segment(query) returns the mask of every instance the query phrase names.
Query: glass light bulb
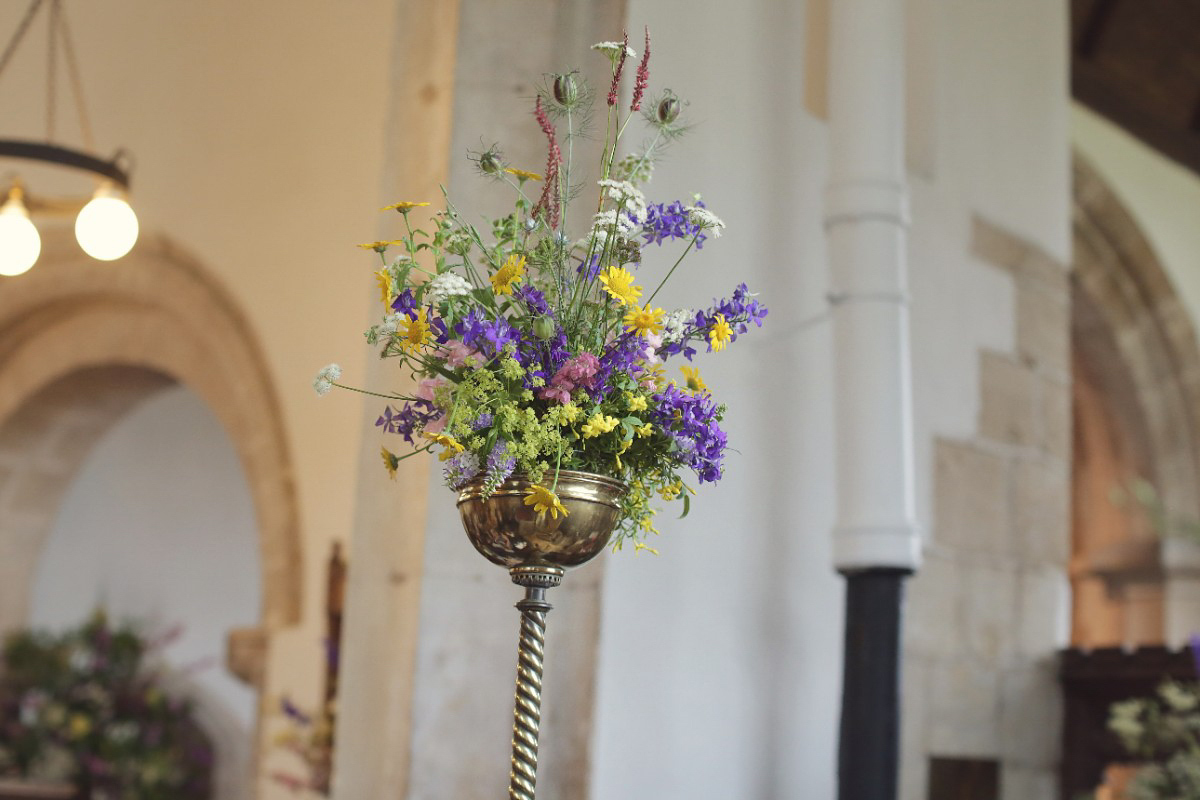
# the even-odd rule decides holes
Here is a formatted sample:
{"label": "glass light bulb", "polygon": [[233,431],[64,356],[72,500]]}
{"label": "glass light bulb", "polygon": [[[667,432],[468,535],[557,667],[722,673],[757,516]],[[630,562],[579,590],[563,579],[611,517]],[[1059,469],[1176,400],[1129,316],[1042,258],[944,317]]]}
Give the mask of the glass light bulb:
{"label": "glass light bulb", "polygon": [[0,275],[13,276],[22,274],[30,269],[40,255],[41,245],[40,235],[19,198],[11,197],[0,209]]}
{"label": "glass light bulb", "polygon": [[139,230],[137,217],[126,201],[110,190],[100,189],[78,214],[75,225],[76,238],[80,246],[89,256],[102,261],[112,261],[120,258],[129,252],[136,242]]}

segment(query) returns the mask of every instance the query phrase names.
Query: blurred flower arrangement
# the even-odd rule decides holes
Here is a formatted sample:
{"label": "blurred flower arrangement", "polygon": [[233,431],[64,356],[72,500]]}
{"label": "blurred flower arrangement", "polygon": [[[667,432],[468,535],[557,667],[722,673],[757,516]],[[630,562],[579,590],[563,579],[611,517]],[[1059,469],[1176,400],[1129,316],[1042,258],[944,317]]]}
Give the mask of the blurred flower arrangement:
{"label": "blurred flower arrangement", "polygon": [[[436,448],[444,465],[445,484],[453,490],[479,480],[489,493],[516,472],[538,483],[525,502],[540,514],[567,514],[555,492],[560,468],[598,473],[625,481],[629,485],[615,547],[628,540],[643,549],[642,535],[653,531],[657,500],[681,500],[686,515],[693,490],[684,479],[690,473],[699,484],[721,479],[727,438],[720,426],[725,411],[690,364],[669,377],[665,363],[679,355],[690,362],[699,348],[720,353],[752,324],[760,327],[768,311],[741,283],[730,296],[702,309],[657,307],[653,303],[685,257],[722,233],[725,224],[696,196],[689,202],[650,203],[642,192],[664,147],[685,133],[682,101],[668,90],[648,102],[650,40],[647,32],[627,109],[618,99],[628,60],[637,58],[627,39],[592,46],[611,65],[599,183],[589,188],[577,177],[573,151],[591,116],[593,92],[577,72],[550,75],[537,95],[532,113],[547,143],[547,161],[542,175],[509,165],[496,145],[470,155],[481,176],[511,185],[515,206],[481,230],[465,221],[448,198],[428,230],[413,225],[410,212],[428,202],[400,202],[383,210],[399,212],[404,224],[400,239],[360,245],[378,252],[382,266],[375,275],[387,316],[365,333],[369,343],[413,373],[418,388],[410,395],[392,394],[375,425],[415,448],[404,456],[382,448],[383,465],[394,475],[400,459]],[[675,249],[674,262],[651,292],[638,283],[637,270],[649,247]],[[624,135],[636,118],[647,134],[639,147],[618,159]],[[333,363],[319,372],[313,387],[322,395],[339,382],[341,369]],[[584,194],[583,214],[570,201]]]}
{"label": "blurred flower arrangement", "polygon": [[128,626],[112,626],[101,612],[80,627],[63,633],[19,632],[5,641],[0,679],[0,777],[73,782],[82,798],[110,798],[124,800],[183,800],[208,797],[212,751],[193,719],[189,703],[171,698],[162,687],[161,678],[146,667],[146,657],[167,641],[149,642]]}
{"label": "blurred flower arrangement", "polygon": [[1117,736],[1130,754],[1140,765],[1124,792],[1127,800],[1200,800],[1200,683],[1167,681],[1160,686],[1155,696],[1118,702],[1111,707],[1108,726]]}
{"label": "blurred flower arrangement", "polygon": [[302,776],[292,772],[276,771],[271,774],[272,779],[296,794],[311,792],[322,797],[329,797],[331,790],[333,751],[333,738],[335,719],[331,703],[318,713],[307,712],[285,697],[281,700],[280,709],[287,726],[275,737],[275,742],[298,757],[303,765],[306,774]]}

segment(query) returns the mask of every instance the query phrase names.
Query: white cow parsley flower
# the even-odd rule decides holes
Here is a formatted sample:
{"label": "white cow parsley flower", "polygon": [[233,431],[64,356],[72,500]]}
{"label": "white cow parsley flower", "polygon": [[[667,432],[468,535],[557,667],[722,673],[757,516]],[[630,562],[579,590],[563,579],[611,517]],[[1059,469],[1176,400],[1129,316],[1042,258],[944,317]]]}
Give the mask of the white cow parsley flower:
{"label": "white cow parsley flower", "polygon": [[469,282],[457,274],[447,272],[438,275],[431,279],[425,297],[430,304],[437,306],[451,297],[469,295],[472,288]]}
{"label": "white cow parsley flower", "polygon": [[711,231],[714,237],[719,238],[721,235],[721,230],[725,227],[725,223],[714,214],[704,208],[697,206],[690,206],[683,209],[688,213],[690,223]]}
{"label": "white cow parsley flower", "polygon": [[631,58],[636,58],[636,53],[632,48],[622,42],[604,41],[592,45],[590,49],[596,50],[604,53],[614,60],[618,58],[623,48],[627,56]]}
{"label": "white cow parsley flower", "polygon": [[317,374],[312,386],[318,395],[325,395],[331,390],[333,382],[337,380],[341,377],[341,369],[339,365],[335,363],[331,363],[320,370]]}
{"label": "white cow parsley flower", "polygon": [[680,308],[669,313],[663,320],[662,338],[664,343],[673,343],[682,339],[687,326],[695,316],[692,310],[684,308]]}

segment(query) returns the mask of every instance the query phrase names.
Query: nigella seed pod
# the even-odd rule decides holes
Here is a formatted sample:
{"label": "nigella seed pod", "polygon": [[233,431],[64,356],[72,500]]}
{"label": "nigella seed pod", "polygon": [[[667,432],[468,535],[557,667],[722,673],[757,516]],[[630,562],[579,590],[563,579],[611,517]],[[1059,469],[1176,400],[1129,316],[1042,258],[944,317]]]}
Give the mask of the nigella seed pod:
{"label": "nigella seed pod", "polygon": [[579,99],[579,89],[574,72],[570,73],[555,75],[552,87],[554,99],[560,106],[567,107],[575,105]]}
{"label": "nigella seed pod", "polygon": [[497,153],[493,150],[487,150],[479,155],[478,160],[478,166],[481,172],[490,175],[498,174],[502,168],[502,163]]}
{"label": "nigella seed pod", "polygon": [[533,323],[533,332],[536,337],[542,341],[546,341],[554,337],[556,330],[556,326],[554,320],[546,316],[538,316]]}
{"label": "nigella seed pod", "polygon": [[660,101],[657,110],[657,119],[660,123],[665,125],[673,122],[678,118],[681,108],[680,100],[673,95],[668,95]]}

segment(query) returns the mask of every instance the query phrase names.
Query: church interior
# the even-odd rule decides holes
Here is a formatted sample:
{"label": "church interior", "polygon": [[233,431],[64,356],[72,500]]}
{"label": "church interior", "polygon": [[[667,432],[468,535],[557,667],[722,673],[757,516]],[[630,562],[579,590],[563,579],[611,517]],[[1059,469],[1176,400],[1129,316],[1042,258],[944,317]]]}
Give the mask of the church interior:
{"label": "church interior", "polygon": [[[501,193],[478,167],[495,145],[518,171],[543,172],[548,148],[534,103],[561,74],[591,85],[601,109],[570,157],[601,162],[608,61],[595,42],[627,43],[686,118],[645,190],[652,201],[700,204],[725,221],[679,269],[646,259],[647,274],[673,276],[671,302],[696,310],[744,279],[771,314],[725,352],[699,353],[694,363],[722,402],[729,445],[721,482],[701,487],[684,518],[664,512],[642,546],[603,552],[548,593],[536,782],[542,797],[569,800],[1135,800],[1200,797],[1200,293],[1200,6],[1189,0],[361,0],[174,0],[10,0],[0,5],[0,632],[0,800],[445,800],[499,798],[509,777],[520,589],[471,546],[437,457],[388,460],[401,438],[380,428],[385,401],[411,378],[372,351],[362,332],[379,321],[376,244],[403,240],[409,219],[428,224],[450,197],[472,222],[493,211]],[[100,199],[118,206],[97,235],[126,239],[94,256],[83,216]],[[314,393],[314,374],[330,361],[361,392]],[[1148,740],[1155,719],[1192,731],[1183,748]],[[894,590],[881,617],[858,591],[876,576]],[[137,708],[118,725],[78,709]],[[92,699],[59,702],[55,689],[69,684]],[[619,91],[628,106],[636,59]],[[161,789],[188,769],[187,789]]]}

